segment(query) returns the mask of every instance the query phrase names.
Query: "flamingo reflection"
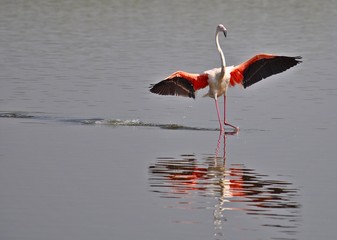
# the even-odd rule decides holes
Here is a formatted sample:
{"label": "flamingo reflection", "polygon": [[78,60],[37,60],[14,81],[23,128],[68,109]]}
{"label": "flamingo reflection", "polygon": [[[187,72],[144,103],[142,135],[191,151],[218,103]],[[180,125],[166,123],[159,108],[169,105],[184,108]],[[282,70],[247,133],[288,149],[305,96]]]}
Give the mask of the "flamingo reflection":
{"label": "flamingo reflection", "polygon": [[[292,186],[292,183],[280,180],[269,179],[268,175],[259,173],[256,170],[248,168],[243,164],[231,164],[226,168],[226,137],[232,133],[220,134],[216,147],[215,154],[202,156],[200,162],[195,154],[183,154],[177,158],[167,157],[161,157],[157,159],[156,163],[149,167],[149,180],[151,191],[158,193],[161,198],[174,199],[178,199],[169,207],[182,208],[191,210],[204,209],[213,209],[214,235],[218,237],[223,236],[223,227],[227,220],[225,212],[232,211],[244,212],[250,216],[260,217],[265,223],[259,227],[273,227],[280,232],[284,232],[288,235],[293,235],[296,231],[300,217],[299,211],[300,205],[296,200],[298,190]],[[223,156],[219,157],[220,147],[223,139]],[[201,197],[206,197],[210,199],[206,201]]]}

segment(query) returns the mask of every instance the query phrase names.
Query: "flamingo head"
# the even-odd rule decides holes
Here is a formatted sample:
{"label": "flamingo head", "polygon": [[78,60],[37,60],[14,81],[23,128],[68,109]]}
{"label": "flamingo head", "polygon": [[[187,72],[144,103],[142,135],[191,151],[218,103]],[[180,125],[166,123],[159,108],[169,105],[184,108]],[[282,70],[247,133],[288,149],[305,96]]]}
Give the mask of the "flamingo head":
{"label": "flamingo head", "polygon": [[227,29],[223,26],[225,25],[219,24],[217,27],[216,31],[217,33],[222,32],[223,32],[225,37],[227,36]]}

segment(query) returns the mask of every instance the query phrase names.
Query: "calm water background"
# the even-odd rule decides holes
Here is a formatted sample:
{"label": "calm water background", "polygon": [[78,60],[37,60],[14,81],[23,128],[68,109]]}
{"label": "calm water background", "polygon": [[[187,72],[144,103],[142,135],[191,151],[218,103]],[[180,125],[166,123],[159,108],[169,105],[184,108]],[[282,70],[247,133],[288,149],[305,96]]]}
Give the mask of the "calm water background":
{"label": "calm water background", "polygon": [[[0,17],[0,239],[253,239],[335,239],[337,235],[336,185],[337,95],[337,83],[334,71],[337,65],[337,2],[332,0],[318,1],[311,0],[203,1],[182,0],[71,1],[1,1]],[[228,38],[221,40],[228,65],[237,64],[257,53],[264,52],[303,57],[302,64],[286,72],[263,81],[245,90],[238,88],[230,89],[228,103],[228,119],[241,127],[239,135],[226,135],[224,150],[222,136],[218,151],[218,132],[210,131],[218,126],[213,101],[201,97],[205,91],[200,92],[196,100],[154,95],[147,90],[149,85],[163,79],[172,72],[180,69],[191,72],[199,72],[219,66],[219,57],[214,46],[214,33],[217,23],[222,23],[228,28]],[[226,164],[216,155],[223,156],[225,150]],[[174,130],[170,128],[176,124],[184,126]]]}

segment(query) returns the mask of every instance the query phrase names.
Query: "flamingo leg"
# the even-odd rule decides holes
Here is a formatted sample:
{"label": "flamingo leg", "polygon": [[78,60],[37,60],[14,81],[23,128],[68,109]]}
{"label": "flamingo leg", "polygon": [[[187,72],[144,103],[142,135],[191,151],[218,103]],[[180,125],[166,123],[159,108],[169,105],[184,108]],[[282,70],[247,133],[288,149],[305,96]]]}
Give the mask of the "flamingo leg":
{"label": "flamingo leg", "polygon": [[235,132],[239,131],[239,128],[229,123],[227,123],[226,118],[226,94],[224,94],[224,125],[225,125],[229,126],[233,128]]}
{"label": "flamingo leg", "polygon": [[217,97],[215,97],[215,104],[218,118],[220,127],[220,131],[223,132],[224,130],[221,119],[219,110]]}

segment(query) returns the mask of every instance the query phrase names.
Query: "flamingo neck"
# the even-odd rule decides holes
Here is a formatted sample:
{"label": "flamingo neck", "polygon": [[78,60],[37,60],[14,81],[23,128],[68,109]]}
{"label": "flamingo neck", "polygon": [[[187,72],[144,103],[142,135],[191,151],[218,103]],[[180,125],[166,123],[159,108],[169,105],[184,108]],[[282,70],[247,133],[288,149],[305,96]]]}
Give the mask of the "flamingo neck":
{"label": "flamingo neck", "polygon": [[225,70],[226,64],[224,55],[219,43],[219,32],[217,32],[216,35],[216,43],[217,49],[220,55],[221,61],[221,73],[224,75],[225,74]]}

